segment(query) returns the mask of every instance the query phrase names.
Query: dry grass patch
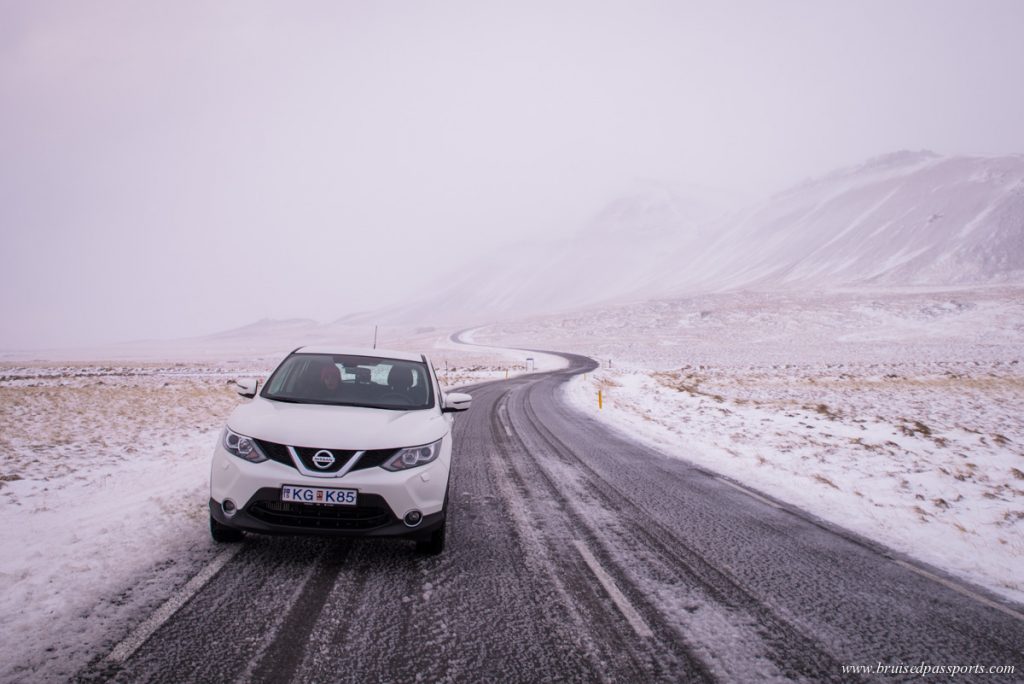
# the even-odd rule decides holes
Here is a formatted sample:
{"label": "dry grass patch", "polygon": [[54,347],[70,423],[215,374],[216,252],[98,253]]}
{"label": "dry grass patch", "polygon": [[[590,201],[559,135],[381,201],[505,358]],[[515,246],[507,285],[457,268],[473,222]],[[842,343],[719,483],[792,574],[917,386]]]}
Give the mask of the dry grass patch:
{"label": "dry grass patch", "polygon": [[815,480],[832,488],[838,490],[840,489],[834,482],[827,477],[823,475],[819,474],[814,474],[813,477]]}
{"label": "dry grass patch", "polygon": [[106,376],[102,381],[92,377],[69,376],[45,383],[0,386],[0,465],[6,474],[25,476],[29,467],[39,477],[72,473],[82,463],[120,460],[131,454],[171,447],[185,434],[213,429],[222,425],[228,414],[241,400],[222,377]]}

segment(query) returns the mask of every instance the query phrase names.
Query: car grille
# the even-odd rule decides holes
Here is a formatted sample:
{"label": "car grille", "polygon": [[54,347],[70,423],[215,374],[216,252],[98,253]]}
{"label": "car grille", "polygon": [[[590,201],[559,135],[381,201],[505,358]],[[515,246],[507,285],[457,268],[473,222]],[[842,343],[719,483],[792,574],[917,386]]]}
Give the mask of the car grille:
{"label": "car grille", "polygon": [[295,528],[318,530],[367,530],[393,523],[395,518],[383,498],[378,495],[359,494],[356,506],[341,506],[264,500],[254,502],[249,506],[248,513],[259,520],[269,524]]}
{"label": "car grille", "polygon": [[[348,461],[356,452],[350,450],[328,449],[321,449],[305,447],[295,447],[295,451],[298,455],[302,463],[308,470],[319,473],[333,473],[341,470]],[[334,458],[334,462],[329,466],[325,468],[321,468],[314,463],[313,456],[321,452],[329,452]]]}
{"label": "car grille", "polygon": [[254,440],[261,451],[270,459],[288,466],[294,467],[294,464],[286,446],[257,439],[258,440]]}
{"label": "car grille", "polygon": [[374,467],[378,467],[382,465],[399,451],[399,449],[386,449],[382,450],[369,450],[365,452],[353,470],[365,469]]}
{"label": "car grille", "polygon": [[[334,473],[340,471],[355,452],[350,450],[324,449],[305,447],[294,447],[304,467],[308,470],[319,473]],[[287,446],[262,440],[255,440],[257,445],[264,454],[270,459],[291,467],[296,467]],[[380,466],[396,453],[398,449],[367,450],[352,470],[366,469]],[[329,468],[321,468],[315,465],[312,459],[315,454],[323,450],[329,451],[335,457],[335,461]]]}

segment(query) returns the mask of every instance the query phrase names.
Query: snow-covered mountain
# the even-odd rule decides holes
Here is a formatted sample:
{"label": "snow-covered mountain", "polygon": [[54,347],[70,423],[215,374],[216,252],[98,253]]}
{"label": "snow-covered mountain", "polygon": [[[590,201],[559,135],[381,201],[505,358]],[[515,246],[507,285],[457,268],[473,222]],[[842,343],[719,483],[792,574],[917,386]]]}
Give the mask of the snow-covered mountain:
{"label": "snow-covered mountain", "polygon": [[[274,333],[332,337],[351,328],[364,337],[373,326],[462,325],[568,311],[597,306],[725,291],[829,290],[862,287],[950,286],[1024,283],[1024,154],[998,157],[948,157],[926,151],[893,153],[816,178],[739,211],[727,206],[722,195],[681,192],[654,181],[642,181],[604,207],[581,230],[567,237],[511,245],[434,283],[402,307],[349,314],[326,326],[306,321],[272,321]],[[258,331],[246,329],[228,334],[244,336]]]}
{"label": "snow-covered mountain", "polygon": [[665,289],[675,291],[746,288],[810,287],[819,288],[865,285],[960,285],[1024,280],[1024,155],[989,158],[940,156],[929,152],[898,152],[804,183],[725,220],[715,229],[716,239],[695,256],[685,245],[677,251],[678,262],[686,267],[664,281]]}
{"label": "snow-covered mountain", "polygon": [[717,205],[679,196],[663,184],[645,183],[607,205],[586,227],[567,239],[508,247],[404,310],[391,312],[395,317],[471,321],[571,310],[593,305],[728,290],[828,289],[864,286],[947,286],[1024,282],[1024,155],[996,157],[947,157],[928,152],[903,152],[886,155],[806,182],[743,210],[716,215]]}

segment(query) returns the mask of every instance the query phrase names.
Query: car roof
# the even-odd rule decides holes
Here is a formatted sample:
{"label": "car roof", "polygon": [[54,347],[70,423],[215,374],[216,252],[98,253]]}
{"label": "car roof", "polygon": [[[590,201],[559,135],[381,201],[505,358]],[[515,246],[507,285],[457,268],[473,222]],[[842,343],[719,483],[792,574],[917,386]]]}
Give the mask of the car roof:
{"label": "car roof", "polygon": [[423,355],[413,352],[384,349],[380,349],[319,345],[300,347],[292,353],[307,354],[320,354],[343,355],[366,356],[411,361],[423,361]]}

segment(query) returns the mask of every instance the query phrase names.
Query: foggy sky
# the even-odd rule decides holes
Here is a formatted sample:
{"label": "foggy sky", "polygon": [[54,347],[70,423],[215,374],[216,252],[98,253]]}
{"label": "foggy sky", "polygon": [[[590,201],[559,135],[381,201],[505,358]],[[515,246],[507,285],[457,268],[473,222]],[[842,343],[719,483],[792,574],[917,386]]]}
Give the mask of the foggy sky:
{"label": "foggy sky", "polygon": [[264,318],[312,317],[323,321],[398,301],[426,286],[462,260],[499,244],[576,230],[636,177],[699,185],[759,196],[818,173],[901,148],[985,155],[1024,152],[1024,2],[760,2],[466,2],[462,3],[34,2],[0,0],[0,349],[69,346],[142,338],[170,338],[214,332]]}

